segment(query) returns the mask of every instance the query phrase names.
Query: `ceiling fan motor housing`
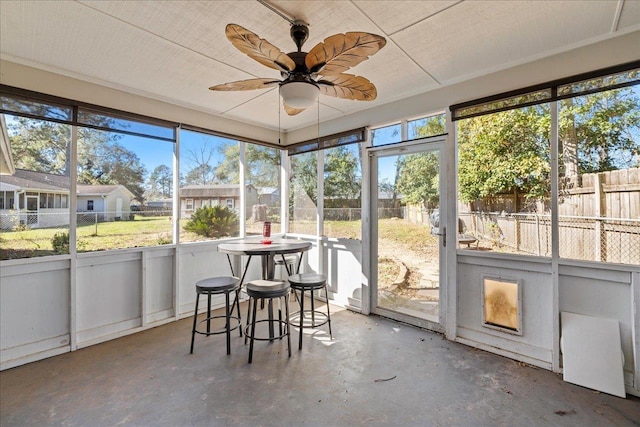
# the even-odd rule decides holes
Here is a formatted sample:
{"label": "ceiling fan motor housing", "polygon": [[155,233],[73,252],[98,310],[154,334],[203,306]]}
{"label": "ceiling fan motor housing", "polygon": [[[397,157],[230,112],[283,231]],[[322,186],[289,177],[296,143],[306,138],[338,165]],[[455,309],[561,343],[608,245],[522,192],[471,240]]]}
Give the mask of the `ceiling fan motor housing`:
{"label": "ceiling fan motor housing", "polygon": [[283,72],[282,75],[283,78],[287,78],[288,76],[292,75],[300,77],[309,75],[309,71],[305,63],[305,59],[308,53],[299,51],[297,52],[291,52],[287,54],[291,59],[295,62],[296,66],[294,70],[290,72]]}
{"label": "ceiling fan motor housing", "polygon": [[300,20],[296,20],[292,25],[290,30],[290,34],[298,49],[298,52],[300,52],[303,44],[305,43],[309,36],[309,31],[308,26],[305,22]]}

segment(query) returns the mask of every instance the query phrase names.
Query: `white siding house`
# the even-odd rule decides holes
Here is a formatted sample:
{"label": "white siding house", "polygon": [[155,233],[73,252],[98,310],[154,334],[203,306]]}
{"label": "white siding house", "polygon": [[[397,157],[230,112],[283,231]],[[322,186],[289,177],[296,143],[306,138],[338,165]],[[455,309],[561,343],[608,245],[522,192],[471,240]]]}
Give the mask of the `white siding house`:
{"label": "white siding house", "polygon": [[19,169],[15,169],[13,175],[0,175],[0,229],[11,229],[19,225],[25,225],[31,228],[41,228],[65,226],[69,224],[69,178],[65,176]]}
{"label": "white siding house", "polygon": [[[13,175],[0,175],[0,228],[5,230],[12,229],[19,225],[25,225],[31,228],[46,228],[67,226],[69,222],[69,177],[60,175],[19,169],[15,169]],[[127,188],[121,185],[77,185],[77,192],[78,202],[77,211],[95,213],[100,221],[110,221],[130,218],[130,203],[134,196]]]}
{"label": "white siding house", "polygon": [[130,218],[131,211],[130,204],[134,196],[132,192],[122,185],[77,185],[77,211],[82,212],[98,214],[103,221],[125,220]]}
{"label": "white siding house", "polygon": [[[182,218],[189,218],[192,213],[197,209],[206,206],[224,205],[237,211],[240,207],[240,186],[236,184],[211,184],[207,185],[190,185],[180,188],[180,214]],[[252,185],[247,185],[246,188],[247,207],[257,203],[258,199],[258,193]]]}

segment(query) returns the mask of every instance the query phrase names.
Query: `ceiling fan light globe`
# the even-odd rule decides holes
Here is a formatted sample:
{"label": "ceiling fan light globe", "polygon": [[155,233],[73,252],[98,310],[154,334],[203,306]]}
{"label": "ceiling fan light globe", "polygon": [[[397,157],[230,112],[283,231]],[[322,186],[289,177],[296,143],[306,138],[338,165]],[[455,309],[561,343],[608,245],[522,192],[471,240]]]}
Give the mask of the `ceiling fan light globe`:
{"label": "ceiling fan light globe", "polygon": [[292,108],[301,109],[310,107],[316,100],[319,94],[319,87],[313,84],[306,82],[290,82],[280,86],[280,93],[285,104]]}

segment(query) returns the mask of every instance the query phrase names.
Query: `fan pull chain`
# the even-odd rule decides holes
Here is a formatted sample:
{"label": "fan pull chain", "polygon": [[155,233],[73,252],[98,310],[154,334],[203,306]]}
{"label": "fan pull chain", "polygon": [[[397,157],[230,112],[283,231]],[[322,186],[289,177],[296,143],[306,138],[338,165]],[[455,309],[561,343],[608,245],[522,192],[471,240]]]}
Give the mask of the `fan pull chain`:
{"label": "fan pull chain", "polygon": [[281,145],[281,112],[280,101],[281,97],[280,90],[280,86],[278,86],[278,97],[277,101],[278,117],[278,144]]}

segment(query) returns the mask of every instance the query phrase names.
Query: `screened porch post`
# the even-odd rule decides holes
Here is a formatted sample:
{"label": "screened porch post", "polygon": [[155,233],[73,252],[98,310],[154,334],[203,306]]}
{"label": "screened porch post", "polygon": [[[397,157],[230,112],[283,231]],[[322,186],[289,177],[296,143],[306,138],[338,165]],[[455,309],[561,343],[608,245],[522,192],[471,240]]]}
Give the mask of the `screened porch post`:
{"label": "screened porch post", "polygon": [[286,235],[289,231],[289,210],[290,178],[290,162],[288,154],[286,150],[281,150],[280,154],[281,156],[280,174],[281,178],[280,186],[281,200],[280,218],[281,224],[281,234]]}

